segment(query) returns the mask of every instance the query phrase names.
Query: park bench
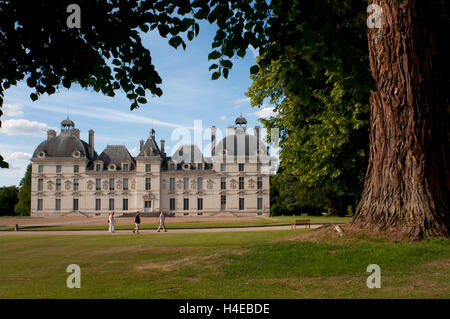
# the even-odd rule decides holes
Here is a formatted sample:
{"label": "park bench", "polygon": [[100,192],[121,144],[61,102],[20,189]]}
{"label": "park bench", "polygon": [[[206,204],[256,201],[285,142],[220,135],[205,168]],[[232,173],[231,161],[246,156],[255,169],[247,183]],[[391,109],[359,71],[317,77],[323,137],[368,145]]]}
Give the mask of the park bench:
{"label": "park bench", "polygon": [[292,223],[291,228],[292,229],[296,229],[296,226],[299,225],[305,225],[305,228],[310,228],[311,222],[310,224],[310,219],[304,219],[300,220],[296,220]]}

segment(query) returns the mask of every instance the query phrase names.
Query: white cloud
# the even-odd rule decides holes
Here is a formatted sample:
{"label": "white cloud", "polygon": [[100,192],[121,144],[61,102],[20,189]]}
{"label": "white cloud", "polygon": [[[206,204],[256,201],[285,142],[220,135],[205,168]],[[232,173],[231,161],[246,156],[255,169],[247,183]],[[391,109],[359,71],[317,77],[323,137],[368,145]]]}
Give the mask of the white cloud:
{"label": "white cloud", "polygon": [[252,46],[250,44],[249,48],[252,52],[254,54],[255,60],[259,55],[259,49],[260,48],[256,49]]}
{"label": "white cloud", "polygon": [[222,115],[220,119],[224,121],[227,119],[225,115]]}
{"label": "white cloud", "polygon": [[250,98],[246,97],[248,98],[240,98],[233,101],[234,107],[233,105],[233,109],[237,109],[241,107],[243,104],[247,104],[250,103]]}
{"label": "white cloud", "polygon": [[132,156],[137,156],[139,153],[139,149],[136,147],[132,148],[129,150],[129,151]]}
{"label": "white cloud", "polygon": [[37,136],[41,135],[45,132],[50,129],[54,129],[46,124],[35,121],[31,121],[24,119],[11,119],[3,122],[0,132],[9,135],[37,135]]}
{"label": "white cloud", "polygon": [[[91,118],[114,121],[114,122],[131,123],[151,124],[152,126],[175,127],[184,127],[184,126],[174,123],[162,121],[152,118],[141,115],[136,114],[132,114],[129,112],[118,111],[106,108],[101,107],[87,106],[80,106],[76,109],[72,109],[70,112],[71,115],[78,115],[86,117]],[[67,111],[55,107],[40,105],[32,105],[33,108],[52,112],[59,113],[67,114]]]}
{"label": "white cloud", "polygon": [[264,107],[257,111],[250,114],[251,115],[255,115],[262,118],[268,118],[277,114],[277,112],[274,112],[275,108],[273,107]]}
{"label": "white cloud", "polygon": [[5,158],[10,161],[13,160],[20,160],[27,161],[31,159],[32,155],[32,154],[25,152],[14,152],[12,153]]}
{"label": "white cloud", "polygon": [[22,105],[18,104],[5,104],[3,107],[3,109],[5,116],[12,117],[22,117],[24,114],[22,110]]}

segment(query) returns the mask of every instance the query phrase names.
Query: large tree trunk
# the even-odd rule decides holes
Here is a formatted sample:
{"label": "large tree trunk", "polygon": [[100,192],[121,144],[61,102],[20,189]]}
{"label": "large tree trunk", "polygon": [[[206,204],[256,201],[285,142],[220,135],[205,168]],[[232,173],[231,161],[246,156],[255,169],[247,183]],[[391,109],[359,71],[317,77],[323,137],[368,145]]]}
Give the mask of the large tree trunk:
{"label": "large tree trunk", "polygon": [[371,123],[369,163],[362,197],[352,223],[361,227],[376,231],[396,232],[414,238],[441,236],[450,237],[450,217],[449,208],[450,180],[448,159],[449,151],[446,100],[439,76],[439,57],[438,46],[433,29],[432,6],[433,1],[400,1],[378,0],[369,2],[378,4],[382,8],[380,28],[369,29],[368,34],[371,70],[376,83],[376,90],[371,93]]}

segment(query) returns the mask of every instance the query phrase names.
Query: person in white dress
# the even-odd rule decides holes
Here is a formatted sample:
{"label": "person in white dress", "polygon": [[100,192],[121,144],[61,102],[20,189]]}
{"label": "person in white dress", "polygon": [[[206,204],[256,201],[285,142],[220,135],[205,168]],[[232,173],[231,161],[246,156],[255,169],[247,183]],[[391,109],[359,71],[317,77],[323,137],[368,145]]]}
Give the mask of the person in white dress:
{"label": "person in white dress", "polygon": [[108,220],[109,226],[109,231],[110,233],[114,233],[115,231],[115,225],[114,212],[110,213],[109,216]]}
{"label": "person in white dress", "polygon": [[165,225],[165,216],[164,211],[161,211],[159,218],[159,225],[158,232],[160,232],[161,227],[163,228],[166,233],[167,231]]}

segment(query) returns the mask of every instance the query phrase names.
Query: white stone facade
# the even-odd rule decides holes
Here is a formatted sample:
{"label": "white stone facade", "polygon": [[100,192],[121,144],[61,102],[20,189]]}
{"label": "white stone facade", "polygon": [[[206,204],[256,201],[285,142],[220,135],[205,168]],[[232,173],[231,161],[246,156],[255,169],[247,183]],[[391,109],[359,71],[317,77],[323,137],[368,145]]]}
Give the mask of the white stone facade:
{"label": "white stone facade", "polygon": [[109,146],[98,156],[94,148],[94,132],[89,130],[89,143],[82,141],[73,122],[68,119],[62,122],[61,134],[57,136],[55,131],[49,131],[47,140],[39,145],[33,155],[32,162],[32,187],[31,210],[32,216],[70,216],[74,215],[97,216],[105,216],[114,211],[116,216],[131,215],[138,211],[142,213],[155,216],[162,210],[174,216],[215,216],[219,215],[250,216],[268,216],[270,211],[269,184],[269,159],[267,148],[259,137],[259,128],[255,128],[256,135],[248,134],[242,118],[237,118],[235,127],[229,127],[226,137],[216,145],[215,140],[215,130],[213,126],[211,138],[212,144],[211,157],[204,157],[196,146],[190,145],[181,146],[171,158],[164,153],[164,139],[159,146],[155,139],[155,131],[151,130],[150,135],[145,143],[141,139],[139,156],[135,157],[131,156],[125,146]]}

